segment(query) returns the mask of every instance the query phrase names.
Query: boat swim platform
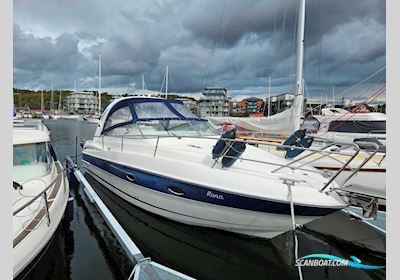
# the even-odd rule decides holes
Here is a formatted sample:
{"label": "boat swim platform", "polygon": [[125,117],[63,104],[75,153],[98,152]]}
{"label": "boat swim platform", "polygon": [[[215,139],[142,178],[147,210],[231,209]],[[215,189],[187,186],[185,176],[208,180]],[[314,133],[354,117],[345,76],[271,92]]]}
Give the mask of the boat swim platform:
{"label": "boat swim platform", "polygon": [[[70,157],[67,157],[66,162],[69,177],[75,177],[76,180],[83,185],[85,193],[89,199],[90,202],[94,204],[126,254],[134,266],[133,270],[127,280],[181,280],[191,280],[196,279],[155,262],[148,258],[144,257],[144,256],[116,219],[98,195]],[[70,180],[71,183],[74,180]]]}

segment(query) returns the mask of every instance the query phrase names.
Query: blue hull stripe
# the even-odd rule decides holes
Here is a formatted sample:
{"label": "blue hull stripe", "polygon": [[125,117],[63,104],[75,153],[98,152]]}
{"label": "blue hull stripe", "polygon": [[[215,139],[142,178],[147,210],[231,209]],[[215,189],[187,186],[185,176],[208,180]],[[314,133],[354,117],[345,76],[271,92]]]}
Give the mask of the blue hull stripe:
{"label": "blue hull stripe", "polygon": [[[91,155],[83,154],[83,160],[120,178],[129,182],[127,175],[133,175],[135,184],[145,188],[161,192],[166,194],[173,195],[168,189],[172,187],[180,189],[185,194],[179,197],[189,199],[205,203],[260,212],[275,214],[281,214],[290,215],[290,204],[288,203],[267,200],[248,197],[230,193],[219,191],[202,186],[195,185],[169,178],[164,177],[130,167],[100,159]],[[295,205],[295,215],[306,216],[325,216],[340,209],[335,208],[322,208],[299,205]]]}

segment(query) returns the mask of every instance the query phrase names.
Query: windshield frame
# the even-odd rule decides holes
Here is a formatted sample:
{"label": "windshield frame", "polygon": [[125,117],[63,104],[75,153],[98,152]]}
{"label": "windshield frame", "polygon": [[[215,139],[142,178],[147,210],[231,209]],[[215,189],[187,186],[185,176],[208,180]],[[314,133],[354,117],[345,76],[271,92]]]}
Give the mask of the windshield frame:
{"label": "windshield frame", "polygon": [[[187,117],[180,113],[172,104],[178,104],[184,106],[183,102],[176,100],[169,100],[158,98],[128,98],[119,101],[111,108],[108,113],[106,118],[102,121],[103,126],[101,131],[101,135],[107,135],[113,130],[117,128],[126,126],[132,124],[136,124],[140,121],[169,121],[173,120],[190,121],[195,121],[208,122],[207,120],[199,117]],[[155,102],[164,104],[175,117],[139,117],[134,108],[134,104],[147,103],[157,103]],[[129,107],[131,114],[132,118],[126,121],[104,128],[108,120],[113,114],[115,112],[124,107]],[[210,126],[211,130],[213,128]]]}

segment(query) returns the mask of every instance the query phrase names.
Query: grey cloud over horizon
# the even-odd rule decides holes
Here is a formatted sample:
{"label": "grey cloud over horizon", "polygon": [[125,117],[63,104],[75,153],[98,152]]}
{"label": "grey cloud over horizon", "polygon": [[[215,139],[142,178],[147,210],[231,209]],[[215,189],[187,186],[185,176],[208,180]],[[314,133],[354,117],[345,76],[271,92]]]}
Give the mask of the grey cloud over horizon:
{"label": "grey cloud over horizon", "polygon": [[[199,92],[204,85],[222,85],[235,94],[259,94],[266,91],[267,76],[271,75],[273,92],[292,91],[295,68],[294,42],[297,0],[259,0],[243,1],[237,0],[217,1],[141,0],[127,2],[119,0],[112,1],[44,0],[15,0],[14,5],[14,86],[22,88],[72,88],[76,79],[79,88],[97,88],[97,53],[102,52],[102,83],[105,88],[122,88],[133,91],[133,84],[140,88],[141,74],[145,75],[147,87],[154,90],[160,90],[166,64],[170,69],[170,90],[177,92]],[[385,0],[329,0],[325,1],[309,0],[307,6],[305,44],[305,70],[304,77],[311,95],[321,94],[321,90],[334,86],[339,90],[350,86],[384,66],[386,57],[385,10]],[[215,38],[216,46],[206,82],[207,67]],[[385,77],[383,73],[376,79],[376,83],[385,83]]]}

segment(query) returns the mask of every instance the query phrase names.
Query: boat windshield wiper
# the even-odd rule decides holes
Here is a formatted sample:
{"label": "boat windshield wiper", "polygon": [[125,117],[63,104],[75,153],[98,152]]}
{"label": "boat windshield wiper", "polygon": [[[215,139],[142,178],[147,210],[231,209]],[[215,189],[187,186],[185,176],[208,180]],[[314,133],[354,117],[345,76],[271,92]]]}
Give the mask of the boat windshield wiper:
{"label": "boat windshield wiper", "polygon": [[21,191],[23,188],[23,186],[17,182],[13,181],[13,188],[16,190],[20,189]]}

